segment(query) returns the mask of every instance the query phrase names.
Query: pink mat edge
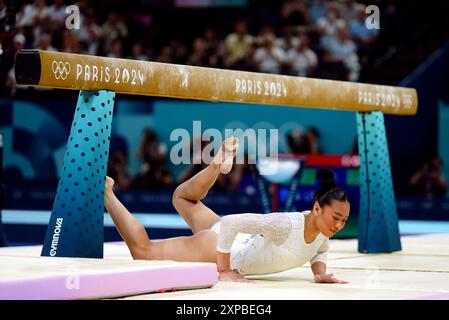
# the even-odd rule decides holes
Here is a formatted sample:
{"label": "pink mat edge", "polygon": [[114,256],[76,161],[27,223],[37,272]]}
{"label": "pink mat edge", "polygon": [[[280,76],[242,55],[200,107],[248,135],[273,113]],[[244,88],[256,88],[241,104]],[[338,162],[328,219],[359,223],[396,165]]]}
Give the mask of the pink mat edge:
{"label": "pink mat edge", "polygon": [[[99,274],[85,274],[80,276],[79,281],[79,288],[68,289],[66,281],[71,280],[70,275],[61,275],[38,278],[26,279],[7,281],[0,281],[0,300],[56,300],[113,298],[146,293],[157,292],[162,290],[185,289],[207,287],[211,287],[218,282],[218,274],[215,263],[205,264],[180,266],[165,268],[153,268],[145,270],[136,270],[117,272],[111,272]],[[68,282],[73,286],[75,282]]]}

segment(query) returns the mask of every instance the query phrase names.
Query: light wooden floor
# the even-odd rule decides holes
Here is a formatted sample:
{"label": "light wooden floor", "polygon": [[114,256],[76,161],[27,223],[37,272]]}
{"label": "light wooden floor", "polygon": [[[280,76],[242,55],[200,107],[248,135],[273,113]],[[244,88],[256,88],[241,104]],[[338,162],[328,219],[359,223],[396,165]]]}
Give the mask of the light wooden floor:
{"label": "light wooden floor", "polygon": [[[312,274],[308,265],[303,267],[271,275],[250,277],[257,280],[254,284],[223,282],[218,282],[215,286],[206,289],[184,290],[162,293],[155,293],[126,297],[121,299],[180,299],[185,300],[208,299],[230,299],[234,300],[245,299],[293,300],[302,299],[388,299],[444,299],[449,300],[449,234],[402,236],[403,251],[389,254],[361,254],[357,252],[357,240],[331,240],[331,246],[328,262],[328,270],[339,278],[351,282],[347,284],[316,284],[312,282]],[[133,263],[126,247],[123,243],[105,243],[105,258],[112,259],[126,259]],[[33,247],[0,248],[0,260],[2,255],[27,256],[34,257],[39,256],[41,246]]]}

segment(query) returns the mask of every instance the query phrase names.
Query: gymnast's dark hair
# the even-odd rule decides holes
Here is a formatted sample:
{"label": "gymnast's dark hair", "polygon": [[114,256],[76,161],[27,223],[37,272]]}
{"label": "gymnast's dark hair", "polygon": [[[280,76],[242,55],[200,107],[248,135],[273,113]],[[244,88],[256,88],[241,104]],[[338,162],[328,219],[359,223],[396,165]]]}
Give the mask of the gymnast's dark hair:
{"label": "gymnast's dark hair", "polygon": [[320,183],[320,188],[315,192],[312,203],[312,208],[316,201],[322,207],[327,205],[331,205],[332,200],[343,202],[349,201],[346,191],[342,188],[336,185],[335,175],[334,172],[328,169],[320,169],[317,173],[317,179]]}

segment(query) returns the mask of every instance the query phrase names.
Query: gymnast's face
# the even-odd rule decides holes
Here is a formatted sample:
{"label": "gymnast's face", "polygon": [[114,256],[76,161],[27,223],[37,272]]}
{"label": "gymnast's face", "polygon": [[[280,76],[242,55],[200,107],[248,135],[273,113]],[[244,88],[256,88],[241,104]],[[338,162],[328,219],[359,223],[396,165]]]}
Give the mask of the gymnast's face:
{"label": "gymnast's face", "polygon": [[333,236],[343,228],[349,216],[350,208],[349,202],[345,201],[344,202],[340,201],[333,200],[330,205],[326,205],[322,207],[316,201],[313,207],[313,213],[316,217],[316,225],[319,231],[324,235],[329,238]]}

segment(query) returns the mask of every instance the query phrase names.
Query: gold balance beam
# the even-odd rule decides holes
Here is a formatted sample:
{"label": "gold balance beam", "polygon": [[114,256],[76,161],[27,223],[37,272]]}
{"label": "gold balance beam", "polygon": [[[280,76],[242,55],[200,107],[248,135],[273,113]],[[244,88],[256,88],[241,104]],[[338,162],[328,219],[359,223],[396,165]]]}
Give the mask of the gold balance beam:
{"label": "gold balance beam", "polygon": [[413,115],[417,112],[417,94],[415,89],[340,81],[278,75],[161,63],[93,56],[37,50],[22,50],[17,53],[15,70],[17,84],[23,85],[80,90],[110,90],[118,93],[176,98],[248,103],[366,112],[373,111],[381,111],[386,114]]}

